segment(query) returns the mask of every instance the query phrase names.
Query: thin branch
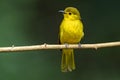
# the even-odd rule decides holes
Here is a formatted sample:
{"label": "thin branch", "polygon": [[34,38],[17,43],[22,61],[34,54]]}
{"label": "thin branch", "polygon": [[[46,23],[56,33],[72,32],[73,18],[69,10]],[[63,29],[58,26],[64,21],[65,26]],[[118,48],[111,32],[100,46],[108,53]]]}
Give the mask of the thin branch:
{"label": "thin branch", "polygon": [[120,41],[116,41],[118,42],[111,42],[103,43],[89,44],[80,44],[82,45],[74,44],[70,44],[67,46],[63,44],[62,45],[56,44],[51,44],[53,45],[49,44],[36,45],[28,46],[16,46],[15,48],[14,44],[12,47],[0,47],[0,52],[9,52],[24,51],[29,51],[36,50],[51,49],[60,49],[67,48],[82,49],[87,49],[91,48],[92,49],[96,49],[100,48],[109,47],[120,46]]}

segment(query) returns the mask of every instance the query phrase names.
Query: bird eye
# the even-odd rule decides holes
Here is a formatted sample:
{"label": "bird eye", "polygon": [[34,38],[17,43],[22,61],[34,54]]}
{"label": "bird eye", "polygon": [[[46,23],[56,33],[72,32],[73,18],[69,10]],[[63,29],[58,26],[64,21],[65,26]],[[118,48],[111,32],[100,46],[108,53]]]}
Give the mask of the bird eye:
{"label": "bird eye", "polygon": [[71,13],[68,14],[71,15]]}

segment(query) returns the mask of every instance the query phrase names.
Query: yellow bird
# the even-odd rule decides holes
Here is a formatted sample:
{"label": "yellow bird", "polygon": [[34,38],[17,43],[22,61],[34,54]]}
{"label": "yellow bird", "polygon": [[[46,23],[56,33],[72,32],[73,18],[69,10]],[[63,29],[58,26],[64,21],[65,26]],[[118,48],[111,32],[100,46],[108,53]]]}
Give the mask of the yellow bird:
{"label": "yellow bird", "polygon": [[[64,16],[64,19],[63,19],[61,24],[60,27],[59,37],[60,41],[59,40],[60,44],[75,44],[80,42],[82,37],[84,36],[83,27],[83,23],[82,25],[80,13],[75,7],[68,7],[66,8],[64,9],[66,10],[59,10],[59,12],[62,12]],[[70,72],[74,70],[75,70],[74,54],[73,49],[62,49],[62,54],[61,67],[61,71],[64,72]]]}

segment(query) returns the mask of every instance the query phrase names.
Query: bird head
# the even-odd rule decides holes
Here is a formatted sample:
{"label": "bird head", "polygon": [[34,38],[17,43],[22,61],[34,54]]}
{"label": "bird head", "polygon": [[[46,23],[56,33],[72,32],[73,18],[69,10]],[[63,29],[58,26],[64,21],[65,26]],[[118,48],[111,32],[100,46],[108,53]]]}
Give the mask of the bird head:
{"label": "bird head", "polygon": [[65,8],[65,10],[59,10],[59,12],[62,12],[64,16],[64,19],[72,20],[76,20],[81,19],[80,14],[80,12],[74,7],[69,7]]}

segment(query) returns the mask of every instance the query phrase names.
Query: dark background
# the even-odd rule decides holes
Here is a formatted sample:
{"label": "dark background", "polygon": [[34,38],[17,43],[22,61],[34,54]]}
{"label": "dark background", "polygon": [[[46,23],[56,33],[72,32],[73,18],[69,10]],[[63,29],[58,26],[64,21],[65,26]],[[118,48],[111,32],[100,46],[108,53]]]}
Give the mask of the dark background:
{"label": "dark background", "polygon": [[[35,45],[46,43],[50,44],[54,44],[58,43],[58,36],[59,26],[61,21],[63,17],[58,11],[59,10],[69,6],[73,6],[79,9],[81,13],[82,19],[84,24],[84,28],[85,36],[81,43],[97,43],[102,42],[119,41],[120,39],[120,0],[57,0],[21,0],[0,0],[0,47],[6,47],[14,45],[16,46]],[[0,80],[120,80],[120,47],[113,47],[109,48],[102,48],[97,50],[91,49],[89,49],[75,50],[75,55],[76,67],[77,67],[75,71],[68,73],[62,73],[60,69],[61,57],[61,52],[58,50],[42,50],[36,51],[18,52],[4,53],[0,53]]]}

